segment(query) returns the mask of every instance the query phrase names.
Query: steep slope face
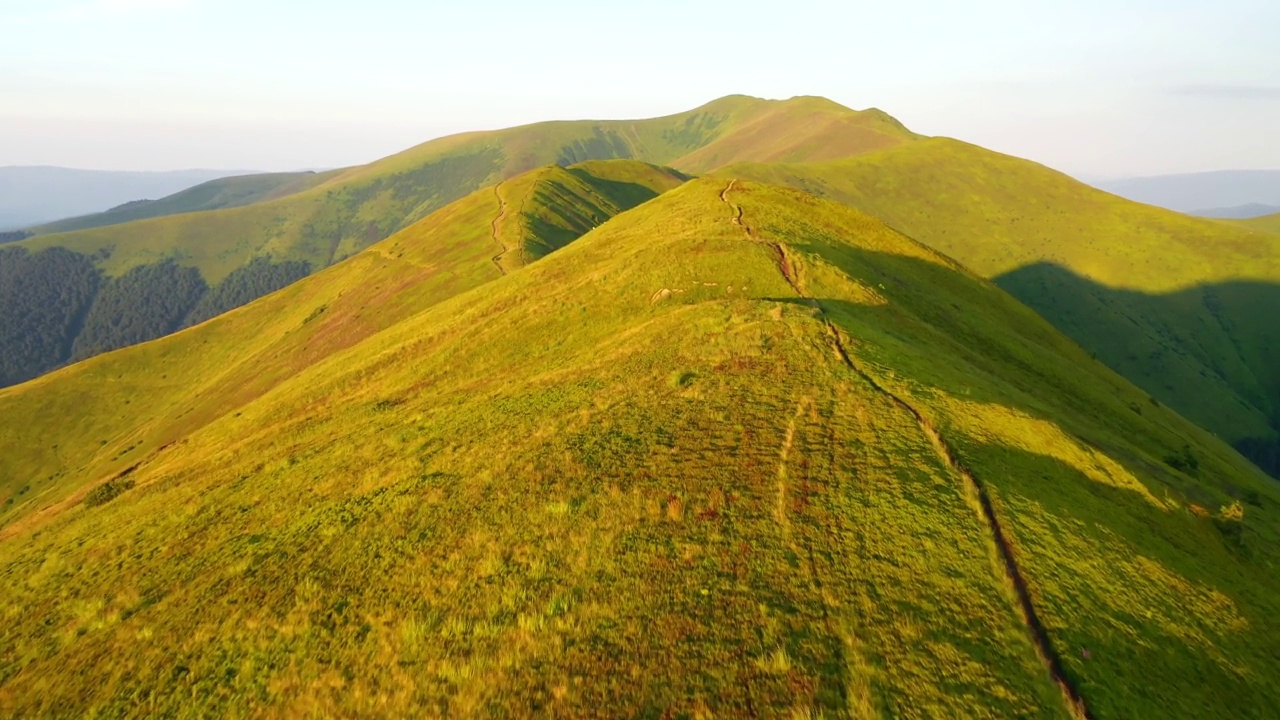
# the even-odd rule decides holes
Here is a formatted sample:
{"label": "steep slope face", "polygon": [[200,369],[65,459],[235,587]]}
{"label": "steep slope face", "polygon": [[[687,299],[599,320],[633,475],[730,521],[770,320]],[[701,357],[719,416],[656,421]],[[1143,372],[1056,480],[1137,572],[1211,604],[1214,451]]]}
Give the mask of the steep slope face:
{"label": "steep slope face", "polygon": [[[51,357],[0,378],[0,386],[33,377],[65,361],[166,334],[183,325],[182,317],[203,319],[249,301],[352,254],[476,189],[551,163],[567,166],[594,159],[633,158],[699,171],[735,160],[803,160],[839,157],[909,141],[916,137],[881,111],[857,112],[815,97],[773,102],[735,95],[679,115],[647,120],[556,122],[442,138],[365,166],[317,175],[243,178],[203,186],[164,200],[44,228],[45,234],[11,245],[35,253],[54,247],[73,251],[102,270],[115,296],[156,299],[123,304],[114,314],[100,316],[102,328],[92,336],[119,336],[122,342],[85,342],[63,357]],[[200,297],[206,290],[218,300],[166,308],[158,299],[179,295]],[[64,263],[45,262],[45,270],[55,272]],[[151,218],[129,223],[119,221],[133,216]]]}
{"label": "steep slope face", "polygon": [[296,172],[292,173],[266,173],[217,179],[206,182],[159,199],[139,200],[99,213],[62,220],[29,229],[35,235],[63,233],[176,214],[230,208],[266,201],[300,192],[323,182],[335,173]]}
{"label": "steep slope face", "polygon": [[1197,219],[1129,202],[1097,191],[1043,167],[952,140],[938,138],[841,162],[776,166],[736,166],[723,172],[788,184],[834,198],[879,217],[893,227],[952,256],[996,282],[1108,364],[1165,403],[1231,441],[1274,474],[1280,474],[1280,464],[1273,460],[1280,444],[1280,328],[1264,309],[1280,307],[1280,240],[1227,223]]}
{"label": "steep slope face", "polygon": [[[756,185],[697,180],[611,220],[549,257],[430,307],[328,357],[153,455],[130,474],[93,490],[86,504],[30,519],[0,543],[0,595],[10,621],[0,628],[0,708],[22,715],[179,713],[196,703],[205,713],[257,715],[1019,717],[1207,717],[1275,714],[1275,491],[1240,457],[1097,364],[1005,293],[866,216],[804,194]],[[269,321],[266,300],[170,339],[92,361],[109,378],[144,350],[187,339],[210,352],[247,336],[212,334],[235,319]],[[1232,491],[1251,499],[1245,520],[1209,517]],[[1194,477],[1163,467],[1158,457],[1184,448],[1200,460]],[[43,392],[74,377],[73,369],[7,392]],[[281,293],[303,292],[325,273]]]}
{"label": "steep slope face", "polygon": [[[598,223],[680,184],[682,179],[670,171],[629,161],[609,161],[566,169],[555,167],[536,170],[503,183],[501,205],[492,188],[478,191],[348,260],[199,328],[79,364],[0,393],[0,413],[7,418],[0,440],[0,522],[11,524],[24,516],[53,511],[82,488],[84,478],[104,478],[137,464],[152,452],[257,397],[311,365],[439,301],[502,276],[497,263],[513,269],[590,228],[574,222],[585,216]],[[527,251],[503,257],[504,249],[528,247]]]}

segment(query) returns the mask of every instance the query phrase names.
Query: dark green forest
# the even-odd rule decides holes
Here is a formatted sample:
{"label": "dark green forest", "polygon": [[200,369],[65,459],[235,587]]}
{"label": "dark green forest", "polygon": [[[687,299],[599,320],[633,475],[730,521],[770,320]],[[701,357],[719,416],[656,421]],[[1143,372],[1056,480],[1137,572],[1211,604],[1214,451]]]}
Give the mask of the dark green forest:
{"label": "dark green forest", "polygon": [[23,248],[0,248],[0,387],[21,383],[58,367],[108,351],[164,336],[255,300],[309,274],[309,264],[296,261],[274,262],[263,256],[238,269],[211,289],[197,270],[169,260],[135,267],[118,277],[108,278],[97,268],[92,257],[56,247],[32,254]]}
{"label": "dark green forest", "polygon": [[101,282],[100,274],[90,257],[60,248],[53,248],[32,255],[22,248],[2,248],[0,252],[0,385],[6,386],[27,380],[63,364],[70,355],[72,346]]}
{"label": "dark green forest", "polygon": [[235,270],[219,284],[206,292],[186,318],[185,325],[194,325],[241,306],[284,287],[310,274],[310,264],[303,261],[288,261],[276,263],[259,256],[246,265]]}
{"label": "dark green forest", "polygon": [[77,361],[105,352],[160,337],[182,327],[182,321],[208,289],[198,270],[179,266],[170,259],[159,263],[135,267],[121,276],[102,283],[84,324],[73,345],[71,361]]}
{"label": "dark green forest", "polygon": [[12,231],[0,232],[0,245],[8,243],[16,242],[30,238],[32,233],[22,230]]}

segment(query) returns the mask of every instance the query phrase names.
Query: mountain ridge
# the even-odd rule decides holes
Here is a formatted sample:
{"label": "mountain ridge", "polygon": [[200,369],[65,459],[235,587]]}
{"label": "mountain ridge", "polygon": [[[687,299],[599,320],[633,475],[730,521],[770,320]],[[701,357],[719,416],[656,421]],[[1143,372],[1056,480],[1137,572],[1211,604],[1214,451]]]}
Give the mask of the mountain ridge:
{"label": "mountain ridge", "polygon": [[[104,355],[0,393],[0,406],[32,409],[36,393],[79,403],[78,424],[52,424],[39,442],[53,461],[115,428],[96,461],[23,497],[75,486],[85,499],[40,515],[45,499],[7,515],[0,553],[4,606],[24,609],[0,630],[0,707],[17,714],[178,712],[194,699],[216,714],[512,715],[644,714],[1079,717],[1056,679],[1067,678],[1093,717],[1267,715],[1279,705],[1271,655],[1275,613],[1276,488],[1223,443],[1146,397],[996,286],[870,216],[799,191],[733,178],[690,180],[610,218],[540,259],[502,274],[491,263],[499,197],[486,187],[424,219],[423,225],[247,306],[167,338]],[[282,381],[171,436],[162,417],[189,423],[201,396],[223,402],[216,386],[188,387],[178,374],[225,367],[225,356],[280,342],[320,348],[315,362],[291,369],[250,358],[255,376],[276,374]],[[1062,668],[1046,668],[1021,607],[1029,601]],[[89,408],[74,382],[130,388]],[[31,419],[0,412],[0,440],[36,430]],[[1186,450],[1198,467],[1174,468],[1161,458]],[[1227,512],[1234,494],[1250,497],[1242,519]],[[1004,573],[1014,561],[1027,592]]]}
{"label": "mountain ridge", "polygon": [[[822,98],[800,97],[777,101],[730,95],[686,112],[645,121],[558,121],[436,139],[366,166],[335,171],[310,190],[230,210],[171,216],[79,233],[32,238],[13,246],[34,249],[66,243],[81,253],[77,267],[90,262],[108,278],[122,277],[140,262],[149,269],[136,276],[160,278],[176,288],[192,283],[189,268],[198,268],[207,286],[222,287],[207,279],[241,272],[222,294],[232,299],[209,306],[221,310],[277,283],[326,266],[476,187],[494,184],[509,173],[583,158],[645,155],[658,162],[682,165],[688,175],[727,164],[715,172],[777,182],[836,198],[876,216],[1003,284],[1106,362],[1167,403],[1229,439],[1272,473],[1278,473],[1280,387],[1268,328],[1260,326],[1250,304],[1269,295],[1264,285],[1280,280],[1279,252],[1260,235],[1236,224],[1197,220],[1096,192],[1046,168],[949,139],[919,137],[879,110],[854,111]],[[173,329],[167,316],[138,324],[155,334]]]}
{"label": "mountain ridge", "polygon": [[[735,158],[808,158],[864,151],[916,138],[881,112],[858,112],[815,97],[773,101],[731,95],[687,112],[648,120],[602,121],[558,121],[439,138],[363,166],[314,174],[257,176],[218,181],[158,201],[41,228],[60,231],[8,243],[0,261],[0,273],[38,275],[43,286],[66,266],[93,266],[102,277],[101,286],[149,301],[116,303],[92,315],[102,330],[95,341],[81,343],[71,355],[59,350],[74,343],[51,337],[29,342],[31,314],[20,301],[0,305],[0,336],[18,338],[24,351],[0,361],[0,382],[17,382],[89,353],[156,337],[180,328],[185,317],[201,318],[234,307],[359,251],[472,191],[549,164],[568,166],[591,160],[636,158],[662,165],[683,163],[689,172]],[[50,299],[71,319],[80,315],[79,294],[69,292]],[[51,247],[75,253],[71,258],[43,255]],[[180,296],[174,308],[160,300]],[[200,300],[216,293],[218,303]]]}

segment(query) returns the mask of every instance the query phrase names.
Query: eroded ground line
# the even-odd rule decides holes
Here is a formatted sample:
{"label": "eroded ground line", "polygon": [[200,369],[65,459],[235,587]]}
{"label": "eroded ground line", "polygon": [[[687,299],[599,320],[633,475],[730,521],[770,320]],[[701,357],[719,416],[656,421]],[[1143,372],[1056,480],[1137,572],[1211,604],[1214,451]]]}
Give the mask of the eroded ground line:
{"label": "eroded ground line", "polygon": [[[1007,535],[997,515],[988,490],[975,474],[963,465],[950,445],[927,417],[910,403],[883,386],[854,360],[847,350],[839,331],[819,303],[804,292],[798,283],[791,260],[783,244],[759,240],[743,219],[743,208],[729,200],[729,193],[736,187],[736,180],[732,180],[720,194],[720,199],[734,210],[733,224],[742,228],[749,241],[770,245],[778,256],[778,269],[792,290],[816,310],[841,361],[873,389],[912,416],[932,446],[940,461],[949,472],[960,477],[967,492],[976,497],[980,516],[1000,557],[1004,576],[1016,595],[1019,612],[1038,656],[1053,680],[1059,686],[1070,713],[1085,720],[1094,720],[1076,685],[1067,675],[1060,656],[1054,648],[1050,637],[1035,608],[1025,576],[1021,569]],[[788,430],[782,458],[785,463],[794,428]],[[780,483],[784,471],[779,468]]]}
{"label": "eroded ground line", "polygon": [[505,276],[507,272],[501,264],[501,258],[510,250],[501,239],[499,233],[499,225],[506,218],[507,212],[507,204],[500,192],[501,182],[494,186],[494,187],[494,194],[499,203],[499,212],[491,224],[491,233],[493,241],[501,247],[503,250],[491,258],[493,263],[501,275]]}

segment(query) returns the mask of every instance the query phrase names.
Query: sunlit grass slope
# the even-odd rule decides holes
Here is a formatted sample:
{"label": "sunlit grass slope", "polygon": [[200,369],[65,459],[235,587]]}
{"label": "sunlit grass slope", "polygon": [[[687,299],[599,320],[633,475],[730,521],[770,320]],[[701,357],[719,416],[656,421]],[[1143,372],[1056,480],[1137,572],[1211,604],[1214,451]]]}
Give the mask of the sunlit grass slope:
{"label": "sunlit grass slope", "polygon": [[[83,362],[0,393],[0,522],[10,525],[22,518],[51,512],[82,497],[86,478],[104,479],[137,463],[159,447],[178,440],[218,416],[231,411],[315,363],[439,301],[502,276],[494,260],[507,248],[530,247],[522,256],[530,260],[590,229],[579,218],[588,216],[597,223],[679,184],[682,179],[668,170],[629,161],[605,161],[567,168],[551,167],[528,172],[502,185],[508,208],[503,212],[492,188],[476,192],[348,260],[259,301],[186,332]],[[500,257],[507,269],[521,266],[520,252]]]}
{"label": "sunlit grass slope", "polygon": [[[80,472],[90,501],[12,523],[0,547],[0,710],[17,715],[807,717],[1072,718],[1057,676],[1097,718],[1273,717],[1278,711],[1275,489],[1236,454],[1097,363],[1006,293],[865,215],[793,190],[699,179],[614,218],[548,257],[502,275],[481,252],[431,275],[490,272],[490,281],[402,316],[180,436],[107,486]],[[182,413],[202,390],[168,388],[161,376],[192,360],[218,368],[232,354],[332,318],[341,292],[325,284],[344,268],[416,255],[439,237],[401,236],[251,306],[177,336],[107,356],[8,391],[4,398],[104,393],[113,377],[131,378],[112,403],[79,408],[84,423],[134,423],[143,438],[162,432],[163,422],[137,423],[138,414]],[[483,240],[515,181],[449,206],[459,232]],[[84,442],[75,425],[48,425],[44,441],[66,447]],[[1198,467],[1175,472],[1160,458],[1190,452]],[[6,437],[34,420],[0,412]],[[376,317],[390,305],[373,301],[344,317]],[[1240,521],[1230,494],[1248,499]]]}
{"label": "sunlit grass slope", "polygon": [[1280,214],[1279,214],[1245,220],[1235,221],[1239,224],[1254,229],[1272,233],[1280,234]]}
{"label": "sunlit grass slope", "polygon": [[[204,191],[137,209],[151,216],[150,207],[165,211],[166,217],[43,235],[20,244],[32,250],[59,245],[88,255],[107,254],[100,264],[112,275],[167,257],[200,269],[207,282],[214,284],[254,256],[266,254],[278,260],[304,260],[317,270],[352,254],[473,191],[540,166],[604,159],[635,159],[699,173],[732,161],[823,160],[888,147],[913,140],[917,137],[879,110],[858,112],[817,97],[775,101],[733,95],[684,113],[648,120],[548,122],[496,131],[469,133],[438,139],[364,166],[324,174],[322,183],[289,186],[290,195],[245,206],[204,212]],[[50,229],[70,230],[77,226],[61,224]]]}
{"label": "sunlit grass slope", "polygon": [[799,187],[840,200],[945,253],[995,281],[1108,364],[1156,397],[1232,442],[1276,443],[1280,430],[1280,326],[1271,310],[1280,306],[1280,238],[1219,221],[1195,218],[1129,201],[1098,191],[1042,166],[945,138],[933,138],[894,149],[829,163],[733,166],[721,172]]}
{"label": "sunlit grass slope", "polygon": [[175,214],[236,207],[269,200],[300,192],[323,182],[335,173],[296,172],[292,173],[269,173],[223,178],[207,182],[163,198],[129,204],[103,212],[59,221],[30,229],[37,235],[69,232]]}

